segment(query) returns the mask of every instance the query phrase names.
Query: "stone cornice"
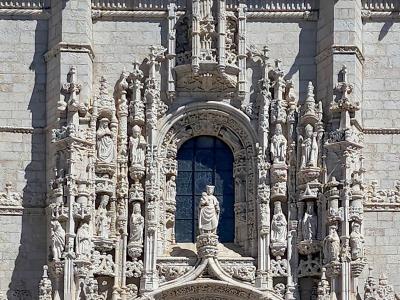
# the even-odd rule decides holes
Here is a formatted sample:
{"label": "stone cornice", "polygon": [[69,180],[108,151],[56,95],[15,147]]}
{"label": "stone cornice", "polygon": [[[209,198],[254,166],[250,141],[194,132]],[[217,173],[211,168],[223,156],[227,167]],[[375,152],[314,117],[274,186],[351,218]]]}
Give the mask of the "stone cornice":
{"label": "stone cornice", "polygon": [[165,18],[168,16],[168,12],[165,10],[93,10],[92,13],[92,19],[95,20],[101,19],[124,18]]}
{"label": "stone cornice", "polygon": [[49,18],[50,15],[46,9],[28,8],[30,9],[22,8],[24,9],[16,8],[0,8],[0,17],[21,17],[35,19],[45,19]]}
{"label": "stone cornice", "polygon": [[44,132],[44,128],[40,127],[39,128],[27,127],[23,127],[5,126],[0,126],[0,132],[16,133],[29,134],[38,133],[42,133]]}
{"label": "stone cornice", "polygon": [[80,44],[70,43],[60,42],[54,46],[44,54],[44,58],[46,62],[51,58],[62,52],[70,52],[83,53],[87,53],[90,57],[93,62],[94,58],[94,52],[91,45],[89,44]]}
{"label": "stone cornice", "polygon": [[384,20],[392,19],[399,20],[400,20],[400,11],[389,11],[391,10],[385,11],[377,11],[365,9],[366,10],[362,10],[362,17],[363,21]]}
{"label": "stone cornice", "polygon": [[389,135],[400,134],[400,128],[363,128],[363,130],[362,130],[364,134],[379,135]]}
{"label": "stone cornice", "polygon": [[363,64],[365,60],[364,56],[361,50],[358,46],[352,45],[333,45],[332,47],[328,48],[327,48],[319,53],[315,58],[317,64],[323,61],[330,56],[337,54],[338,55],[356,55],[359,61]]}
{"label": "stone cornice", "polygon": [[318,19],[318,12],[316,11],[310,11],[305,11],[252,11],[246,13],[246,17],[249,19],[277,19],[282,20],[286,19],[293,20],[298,20],[317,21]]}

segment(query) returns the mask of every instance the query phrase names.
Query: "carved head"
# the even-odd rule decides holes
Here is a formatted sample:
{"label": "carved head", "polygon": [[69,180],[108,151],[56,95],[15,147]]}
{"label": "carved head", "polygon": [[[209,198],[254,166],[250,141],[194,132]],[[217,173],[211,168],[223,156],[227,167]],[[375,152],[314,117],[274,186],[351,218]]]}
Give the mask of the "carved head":
{"label": "carved head", "polygon": [[360,233],[360,224],[356,222],[353,222],[352,225],[352,231],[357,232],[355,233]]}
{"label": "carved head", "polygon": [[176,176],[174,175],[173,174],[170,178],[170,180],[175,181],[176,180]]}
{"label": "carved head", "polygon": [[336,225],[332,225],[330,226],[329,227],[329,235],[336,235],[337,233],[337,227]]}
{"label": "carved head", "polygon": [[274,201],[274,214],[277,214],[282,212],[281,202],[280,201],[276,201],[275,203]]}
{"label": "carved head", "polygon": [[141,130],[142,130],[140,126],[136,125],[132,128],[133,132],[133,136],[136,137],[140,136],[141,134]]}
{"label": "carved head", "polygon": [[206,189],[208,195],[213,195],[215,186],[209,185],[208,186],[207,184]]}
{"label": "carved head", "polygon": [[134,203],[133,209],[133,213],[136,214],[141,213],[141,207],[140,203],[136,203],[138,202]]}
{"label": "carved head", "polygon": [[305,128],[305,133],[306,137],[310,138],[311,137],[312,137],[314,130],[312,125],[311,124],[307,124]]}
{"label": "carved head", "polygon": [[277,124],[275,130],[275,134],[277,135],[281,135],[282,133],[282,128],[281,124]]}
{"label": "carved head", "polygon": [[309,202],[306,203],[307,207],[307,213],[311,215],[313,214],[314,210],[314,203],[309,201]]}
{"label": "carved head", "polygon": [[100,206],[106,206],[108,204],[109,200],[109,196],[105,194],[103,194],[102,196],[101,194]]}
{"label": "carved head", "polygon": [[98,126],[104,128],[108,127],[109,123],[109,120],[106,118],[102,118],[102,120],[101,118],[99,122],[100,126]]}

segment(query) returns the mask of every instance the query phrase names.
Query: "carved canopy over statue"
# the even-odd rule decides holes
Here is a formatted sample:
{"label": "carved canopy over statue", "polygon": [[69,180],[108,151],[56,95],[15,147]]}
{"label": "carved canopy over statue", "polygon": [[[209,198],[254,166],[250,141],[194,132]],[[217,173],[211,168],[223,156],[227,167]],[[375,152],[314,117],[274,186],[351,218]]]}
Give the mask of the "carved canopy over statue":
{"label": "carved canopy over statue", "polygon": [[214,191],[214,186],[207,186],[206,188],[207,192],[203,192],[200,200],[199,221],[199,229],[201,234],[206,233],[213,233],[215,234],[217,230],[220,212],[220,207],[217,198],[213,195]]}

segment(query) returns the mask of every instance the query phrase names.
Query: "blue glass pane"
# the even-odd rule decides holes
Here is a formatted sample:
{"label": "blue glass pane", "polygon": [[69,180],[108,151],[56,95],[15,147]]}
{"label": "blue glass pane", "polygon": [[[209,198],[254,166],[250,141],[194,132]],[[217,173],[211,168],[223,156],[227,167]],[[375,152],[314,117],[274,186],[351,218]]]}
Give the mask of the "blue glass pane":
{"label": "blue glass pane", "polygon": [[194,139],[191,139],[185,142],[185,143],[181,145],[180,150],[183,149],[193,148],[194,144]]}
{"label": "blue glass pane", "polygon": [[201,136],[196,138],[196,148],[205,148],[209,149],[214,147],[214,142],[215,138],[208,136]]}
{"label": "blue glass pane", "polygon": [[192,219],[193,217],[193,207],[192,196],[190,195],[188,196],[177,196],[176,199],[176,218],[179,219]]}
{"label": "blue glass pane", "polygon": [[175,233],[176,241],[181,242],[193,242],[193,231],[192,226],[193,222],[192,220],[188,220],[176,219],[175,224]]}
{"label": "blue glass pane", "polygon": [[221,218],[233,218],[234,216],[234,208],[233,195],[226,195],[222,196],[218,196],[217,198],[220,204],[221,214]]}
{"label": "blue glass pane", "polygon": [[233,169],[233,159],[232,155],[230,155],[225,151],[216,150],[215,156],[216,170],[219,171],[229,171]]}
{"label": "blue glass pane", "polygon": [[195,171],[213,171],[214,167],[214,154],[212,150],[206,149],[199,149],[196,151],[195,160]]}
{"label": "blue glass pane", "polygon": [[215,140],[215,146],[217,149],[221,149],[221,148],[225,149],[228,148],[229,150],[229,147],[221,140],[217,138]]}
{"label": "blue glass pane", "polygon": [[193,193],[193,180],[192,176],[193,174],[192,172],[184,171],[179,171],[178,174],[176,181],[177,195],[192,195]]}
{"label": "blue glass pane", "polygon": [[211,172],[195,172],[194,177],[195,194],[201,194],[201,193],[206,191],[206,187],[207,185],[211,185],[213,182],[213,173]]}
{"label": "blue glass pane", "polygon": [[215,194],[218,195],[225,194],[229,193],[229,194],[233,193],[233,176],[231,171],[227,171],[221,172],[223,171],[219,172],[216,172],[215,177]]}
{"label": "blue glass pane", "polygon": [[180,149],[180,152],[179,150],[177,155],[178,165],[178,170],[181,171],[192,171],[193,163],[193,150],[191,149]]}
{"label": "blue glass pane", "polygon": [[226,218],[221,218],[219,224],[217,232],[219,236],[219,240],[222,242],[233,242],[234,240],[234,221],[231,217],[230,219]]}

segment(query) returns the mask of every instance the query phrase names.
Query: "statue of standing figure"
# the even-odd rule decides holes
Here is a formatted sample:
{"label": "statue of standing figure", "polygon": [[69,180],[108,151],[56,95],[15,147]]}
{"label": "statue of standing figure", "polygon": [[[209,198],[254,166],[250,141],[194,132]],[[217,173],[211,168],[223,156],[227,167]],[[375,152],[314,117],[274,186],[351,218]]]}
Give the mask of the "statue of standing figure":
{"label": "statue of standing figure", "polygon": [[285,163],[286,157],[287,141],[283,134],[282,133],[282,128],[281,124],[277,124],[275,130],[275,132],[272,138],[271,143],[271,150],[270,150],[273,163]]}
{"label": "statue of standing figure", "polygon": [[305,128],[305,137],[301,142],[301,168],[312,167],[317,167],[318,153],[318,145],[316,139],[316,133],[315,133],[312,125],[308,124]]}
{"label": "statue of standing figure", "polygon": [[142,130],[140,126],[136,125],[133,128],[132,136],[129,139],[130,158],[132,167],[133,166],[139,166],[144,167],[145,159],[145,152],[147,143],[146,142],[144,137],[141,133]]}
{"label": "statue of standing figure", "polygon": [[65,231],[58,220],[54,220],[56,221],[51,221],[51,247],[54,261],[55,260],[60,260],[60,259],[65,248]]}
{"label": "statue of standing figure", "polygon": [[314,212],[314,203],[312,202],[308,202],[306,203],[307,207],[302,222],[302,228],[303,240],[315,240],[317,235],[317,217]]}
{"label": "statue of standing figure", "polygon": [[98,236],[104,238],[108,238],[110,233],[110,219],[108,213],[107,207],[109,200],[109,196],[104,194],[101,198],[100,204],[97,210],[96,216],[96,220],[95,222],[97,234]]}
{"label": "statue of standing figure", "polygon": [[217,198],[213,195],[214,191],[214,186],[206,185],[206,191],[208,192],[203,192],[200,200],[199,221],[199,226],[200,234],[208,233],[212,233],[216,234],[219,219],[220,211],[220,207]]}
{"label": "statue of standing figure", "polygon": [[101,161],[107,163],[111,163],[114,159],[114,147],[113,134],[110,129],[109,126],[109,120],[106,118],[102,118],[99,122],[99,127],[96,133],[97,137],[97,158]]}
{"label": "statue of standing figure", "polygon": [[353,260],[356,260],[364,257],[364,247],[365,241],[363,236],[361,233],[361,227],[359,223],[353,221],[352,226],[352,231],[350,235],[350,240],[351,256]]}
{"label": "statue of standing figure", "polygon": [[78,229],[77,231],[76,238],[76,252],[78,256],[78,258],[89,258],[91,254],[91,249],[92,249],[89,229],[89,225],[87,223],[83,223]]}
{"label": "statue of standing figure", "polygon": [[144,219],[144,218],[141,213],[141,208],[140,203],[135,202],[133,207],[133,211],[130,220],[130,233],[129,242],[133,242],[138,244],[142,244],[143,242]]}
{"label": "statue of standing figure", "polygon": [[340,239],[338,235],[336,229],[338,228],[334,225],[330,225],[332,226],[329,226],[329,235],[326,236],[323,242],[324,263],[336,262],[339,260],[340,248]]}
{"label": "statue of standing figure", "polygon": [[176,178],[174,175],[167,181],[166,186],[166,202],[169,203],[175,203],[176,201]]}
{"label": "statue of standing figure", "polygon": [[274,213],[271,224],[271,243],[286,243],[287,233],[287,221],[285,216],[282,211],[281,202],[277,200],[274,204]]}

